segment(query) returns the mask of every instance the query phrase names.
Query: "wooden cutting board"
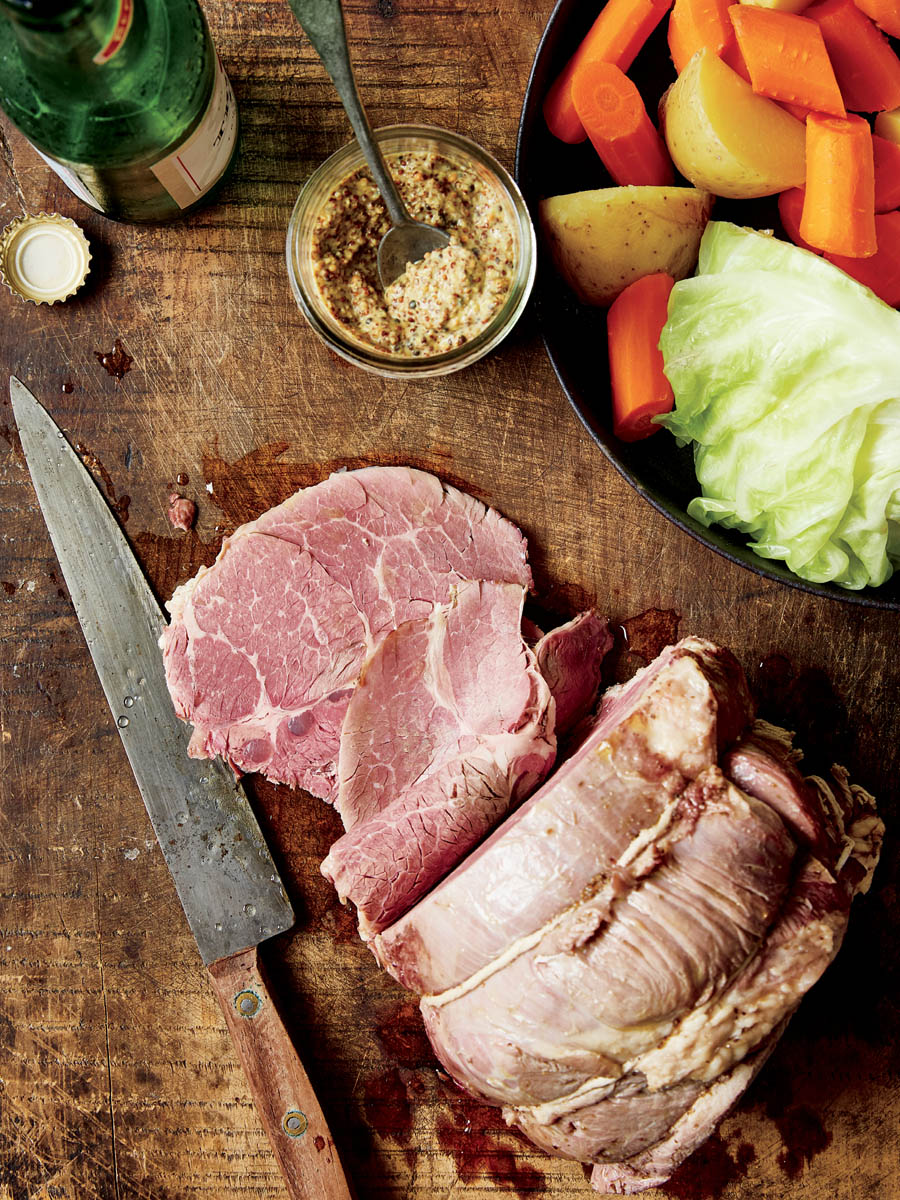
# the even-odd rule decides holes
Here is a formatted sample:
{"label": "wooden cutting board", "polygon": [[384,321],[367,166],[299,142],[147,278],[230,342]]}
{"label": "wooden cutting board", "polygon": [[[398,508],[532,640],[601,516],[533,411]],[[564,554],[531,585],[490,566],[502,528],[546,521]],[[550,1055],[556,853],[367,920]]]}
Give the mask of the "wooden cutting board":
{"label": "wooden cutting board", "polygon": [[[284,1200],[281,1183],[91,666],[32,493],[6,396],[6,376],[14,370],[67,430],[106,491],[162,598],[215,554],[225,532],[337,467],[402,461],[425,468],[496,506],[528,532],[540,602],[564,617],[594,602],[622,629],[611,678],[623,678],[674,637],[696,632],[735,649],[769,711],[841,761],[879,797],[890,835],[872,895],[857,905],[841,957],[808,998],[762,1076],[719,1132],[660,1193],[681,1200],[889,1200],[900,1195],[900,979],[896,837],[900,694],[897,616],[788,590],[729,563],[680,532],[633,494],[584,433],[550,372],[532,317],[490,359],[447,379],[406,385],[365,376],[327,352],[305,325],[290,296],[283,260],[284,231],[301,180],[349,135],[344,117],[315,57],[280,0],[208,1],[207,15],[241,107],[242,155],[218,202],[182,225],[152,228],[112,224],[81,207],[8,124],[0,121],[0,224],[24,211],[58,210],[83,224],[95,251],[89,286],[66,306],[34,308],[0,294],[0,1200]],[[568,1197],[590,1193],[582,1167],[530,1151],[493,1110],[461,1097],[435,1066],[412,999],[377,969],[317,868],[340,824],[326,805],[284,788],[256,785],[256,805],[300,916],[269,956],[289,1019],[363,1200],[434,1200],[467,1196]],[[418,118],[474,137],[511,166],[521,94],[550,4],[351,0],[347,18],[363,96],[377,125]],[[165,517],[172,490],[198,501],[196,530],[176,534]]]}

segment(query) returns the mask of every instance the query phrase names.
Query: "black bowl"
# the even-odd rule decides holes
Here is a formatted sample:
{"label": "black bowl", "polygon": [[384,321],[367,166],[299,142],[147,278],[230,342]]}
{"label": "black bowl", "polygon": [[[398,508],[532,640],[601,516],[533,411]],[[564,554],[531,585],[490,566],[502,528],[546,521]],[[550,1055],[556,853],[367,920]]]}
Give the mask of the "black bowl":
{"label": "black bowl", "polygon": [[[665,430],[641,442],[627,444],[615,438],[611,429],[605,310],[581,304],[560,278],[542,244],[534,299],[539,325],[552,366],[574,410],[606,456],[637,492],[679,527],[728,558],[765,577],[822,596],[871,607],[900,610],[900,571],[883,586],[852,591],[829,584],[814,584],[801,579],[780,562],[760,558],[750,548],[745,535],[717,526],[706,528],[686,513],[687,504],[699,491],[690,447],[679,447]],[[542,114],[542,102],[552,83],[595,19],[597,8],[580,0],[558,0],[537,50],[524,100],[517,141],[515,175],[537,225],[537,202],[544,196],[613,185],[589,141],[575,146],[561,143],[548,132]],[[665,39],[665,19],[628,71],[641,92],[652,115],[664,90],[676,78]],[[781,230],[775,198],[754,201],[716,201],[714,217],[760,228]]]}

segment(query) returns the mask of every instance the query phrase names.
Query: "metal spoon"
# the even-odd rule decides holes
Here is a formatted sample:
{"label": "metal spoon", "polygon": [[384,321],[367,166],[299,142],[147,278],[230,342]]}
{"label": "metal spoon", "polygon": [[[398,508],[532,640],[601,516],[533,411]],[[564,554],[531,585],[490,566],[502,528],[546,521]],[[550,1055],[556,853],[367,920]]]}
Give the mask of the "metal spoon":
{"label": "metal spoon", "polygon": [[290,6],[332,79],[379,191],[386,205],[392,226],[380,241],[377,257],[378,271],[382,287],[386,288],[405,271],[408,264],[419,261],[430,251],[448,246],[450,239],[444,231],[413,219],[407,210],[388,170],[361,103],[349,57],[343,16],[340,0],[289,0]]}

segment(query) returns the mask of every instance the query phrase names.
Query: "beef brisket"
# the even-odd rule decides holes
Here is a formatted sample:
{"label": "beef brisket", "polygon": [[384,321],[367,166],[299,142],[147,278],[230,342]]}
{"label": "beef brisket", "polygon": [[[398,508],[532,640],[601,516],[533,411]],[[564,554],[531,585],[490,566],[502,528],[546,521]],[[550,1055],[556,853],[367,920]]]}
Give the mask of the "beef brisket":
{"label": "beef brisket", "polygon": [[464,1089],[503,1107],[506,1118],[549,1152],[596,1164],[591,1181],[599,1192],[632,1193],[662,1183],[736,1101],[767,1057],[799,1002],[840,948],[853,893],[868,888],[884,831],[871,798],[836,767],[833,782],[800,776],[789,734],[753,719],[746,683],[733,657],[706,642],[688,638],[605,698],[596,725],[585,742],[526,803],[406,915],[374,939],[373,948],[390,973],[419,993],[427,1031],[440,1060]]}
{"label": "beef brisket", "polygon": [[374,940],[373,948],[382,963],[404,986],[420,993],[441,993],[491,966],[510,945],[532,936],[579,897],[619,886],[618,860],[646,830],[652,830],[688,780],[716,762],[720,750],[750,723],[753,708],[740,667],[729,653],[698,639],[685,639],[638,673],[626,686],[606,692],[594,732],[538,792],[405,917]]}

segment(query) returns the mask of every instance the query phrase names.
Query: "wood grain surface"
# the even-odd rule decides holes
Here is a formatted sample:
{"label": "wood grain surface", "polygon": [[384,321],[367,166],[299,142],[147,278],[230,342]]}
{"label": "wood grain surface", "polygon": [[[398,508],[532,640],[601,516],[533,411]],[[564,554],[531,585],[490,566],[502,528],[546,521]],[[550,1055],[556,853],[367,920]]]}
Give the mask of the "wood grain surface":
{"label": "wood grain surface", "polygon": [[[569,408],[544,357],[533,317],[526,317],[499,352],[454,377],[405,385],[364,375],[329,353],[306,326],[291,298],[282,255],[287,221],[301,181],[349,136],[344,116],[319,64],[281,0],[207,0],[206,12],[240,104],[243,149],[217,202],[182,224],[158,227],[114,225],[81,206],[7,123],[0,121],[0,225],[23,211],[57,210],[81,222],[95,251],[89,286],[65,306],[37,308],[0,296],[0,1200],[285,1200],[285,1191],[94,674],[34,498],[9,408],[6,375],[15,371],[65,428],[113,503],[161,598],[215,555],[223,533],[337,467],[403,461],[432,470],[497,507],[528,532],[540,603],[563,616],[594,602],[622,629],[612,677],[624,677],[668,640],[690,632],[719,640],[738,653],[770,714],[799,729],[802,742],[842,761],[879,798],[889,834],[873,893],[856,907],[840,958],[806,1000],[761,1077],[712,1140],[658,1193],[681,1200],[888,1200],[900,1196],[900,912],[897,893],[898,625],[896,615],[818,598],[755,576],[687,537],[639,499],[600,455]],[[361,1200],[588,1196],[583,1168],[539,1154],[506,1129],[498,1112],[461,1097],[435,1067],[412,999],[378,970],[317,868],[339,826],[326,805],[285,788],[254,784],[254,803],[300,917],[296,929],[266,948],[274,986]],[[474,137],[511,166],[518,109],[550,0],[350,0],[347,18],[363,96],[377,125],[418,118]],[[173,489],[199,504],[193,532],[175,532],[165,514]],[[118,340],[134,363],[119,382],[99,362]]]}

